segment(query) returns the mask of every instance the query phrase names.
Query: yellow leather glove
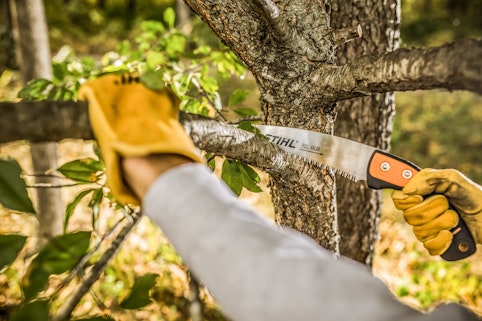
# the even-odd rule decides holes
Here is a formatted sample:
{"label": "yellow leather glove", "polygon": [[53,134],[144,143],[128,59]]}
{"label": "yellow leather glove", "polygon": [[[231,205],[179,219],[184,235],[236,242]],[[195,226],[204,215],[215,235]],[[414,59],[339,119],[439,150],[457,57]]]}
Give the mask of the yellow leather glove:
{"label": "yellow leather glove", "polygon": [[116,198],[121,203],[139,205],[139,200],[124,183],[119,159],[124,156],[145,156],[151,154],[176,154],[185,156],[196,162],[200,162],[200,158],[191,139],[186,133],[178,120],[179,108],[179,100],[169,89],[157,90],[151,90],[140,83],[139,79],[128,74],[120,75],[109,74],[82,85],[78,94],[78,100],[88,100],[89,114],[91,126],[102,153],[106,167],[107,184]]}
{"label": "yellow leather glove", "polygon": [[[424,169],[413,177],[409,183],[400,191],[395,190],[391,195],[396,208],[403,211],[404,217],[408,224],[412,225],[415,236],[422,242],[431,255],[441,255],[447,250],[451,243],[453,238],[452,234],[449,230],[458,224],[458,214],[449,208],[449,201],[458,212],[464,220],[477,243],[482,245],[482,187],[473,182],[458,171],[451,169],[442,170]],[[426,195],[432,195],[425,199]]]}

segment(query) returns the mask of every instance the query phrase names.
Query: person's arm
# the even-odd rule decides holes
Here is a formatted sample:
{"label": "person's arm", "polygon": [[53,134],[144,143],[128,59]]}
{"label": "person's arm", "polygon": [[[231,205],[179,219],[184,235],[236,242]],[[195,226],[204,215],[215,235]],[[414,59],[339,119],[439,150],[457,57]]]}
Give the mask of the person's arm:
{"label": "person's arm", "polygon": [[209,169],[202,164],[191,140],[178,121],[179,100],[168,89],[150,90],[140,83],[139,78],[128,75],[107,75],[83,85],[79,92],[79,99],[88,100],[91,125],[106,164],[107,184],[120,203],[142,204],[143,210],[163,231],[192,271],[212,292],[226,314],[236,321],[353,320],[364,321],[471,320],[466,311],[457,306],[445,307],[439,315],[428,317],[405,306],[393,298],[385,286],[371,275],[367,267],[349,260],[332,258],[331,254],[306,236],[291,230],[282,230],[256,213],[235,197],[226,185],[213,176]]}
{"label": "person's arm", "polygon": [[130,157],[126,157],[122,158],[122,164],[121,164],[124,176],[124,179],[131,190],[139,199],[143,199],[148,189],[158,177],[167,171],[180,165],[191,163],[193,162],[192,160],[183,156],[174,154],[154,154],[154,155]]}
{"label": "person's arm", "polygon": [[[213,175],[208,168],[200,164],[184,164],[180,166],[166,166],[159,164],[170,158],[160,157],[124,159],[124,167],[127,182],[137,191],[136,184],[143,186],[145,181],[152,182],[146,193],[139,194],[143,202],[143,210],[163,231],[195,276],[206,285],[229,318],[239,321],[347,320],[368,321],[465,320],[477,320],[458,305],[446,306],[430,316],[425,315],[411,309],[396,300],[381,281],[373,277],[367,267],[347,259],[334,259],[329,251],[322,248],[311,239],[290,229],[281,229],[259,215],[232,194],[228,187]],[[148,175],[147,179],[138,180],[139,174]],[[163,173],[158,178],[156,173]]]}

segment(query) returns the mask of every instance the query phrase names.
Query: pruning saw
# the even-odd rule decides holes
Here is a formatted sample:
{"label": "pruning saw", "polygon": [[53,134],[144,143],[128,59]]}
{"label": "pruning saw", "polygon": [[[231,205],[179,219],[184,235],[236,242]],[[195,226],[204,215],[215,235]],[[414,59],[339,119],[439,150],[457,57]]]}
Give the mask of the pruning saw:
{"label": "pruning saw", "polygon": [[[371,189],[384,189],[388,188],[401,190],[421,168],[409,161],[371,146],[347,139],[318,132],[294,128],[266,125],[253,125],[270,141],[278,145],[285,151],[316,162],[333,169],[337,173],[354,181],[364,180]],[[458,225],[451,229],[453,240],[450,246],[441,256],[445,261],[456,261],[472,255],[476,250],[476,244],[464,221],[458,212],[459,218]]]}

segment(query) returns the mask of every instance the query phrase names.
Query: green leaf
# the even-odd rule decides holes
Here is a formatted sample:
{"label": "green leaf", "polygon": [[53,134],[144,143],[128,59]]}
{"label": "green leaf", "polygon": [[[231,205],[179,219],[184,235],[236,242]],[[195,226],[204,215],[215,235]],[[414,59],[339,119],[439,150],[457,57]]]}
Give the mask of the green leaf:
{"label": "green leaf", "polygon": [[233,111],[237,112],[236,113],[242,117],[249,116],[253,116],[258,114],[259,113],[255,110],[251,108],[239,108]]}
{"label": "green leaf", "polygon": [[10,315],[9,321],[49,321],[49,312],[48,301],[34,301],[20,306],[12,312],[11,317]]}
{"label": "green leaf", "polygon": [[163,64],[167,62],[165,55],[162,53],[160,52],[150,51],[146,53],[146,63],[149,68],[154,69],[158,66]]}
{"label": "green leaf", "polygon": [[67,163],[58,168],[57,170],[66,177],[75,181],[79,183],[92,183],[97,181],[99,177],[99,172],[103,171],[104,167],[102,162],[98,160],[91,158],[85,158],[83,159],[75,160]]}
{"label": "green leaf", "polygon": [[193,73],[186,73],[188,74],[181,73],[177,73],[179,74],[175,74],[172,78],[173,82],[173,89],[174,89],[178,96],[182,96],[186,94],[192,84]]}
{"label": "green leaf", "polygon": [[214,171],[216,167],[216,162],[215,155],[212,153],[206,153],[205,157],[207,161],[207,165],[210,169]]}
{"label": "green leaf", "polygon": [[93,146],[93,151],[98,158],[99,163],[100,162],[99,166],[103,168],[105,168],[105,166],[103,156],[101,152],[100,148],[97,143],[95,143],[91,146]]}
{"label": "green leaf", "polygon": [[168,56],[171,60],[178,61],[184,52],[185,51],[186,39],[183,35],[177,34],[173,34],[167,39],[166,46],[165,50]]}
{"label": "green leaf", "polygon": [[242,163],[242,166],[245,171],[248,175],[252,182],[254,182],[256,187],[254,188],[256,192],[260,192],[261,190],[257,184],[258,183],[260,183],[261,179],[257,172],[251,167],[249,165]]}
{"label": "green leaf", "polygon": [[217,92],[219,88],[218,83],[216,79],[212,77],[205,77],[197,79],[205,91],[209,93],[216,92]]}
{"label": "green leaf", "polygon": [[169,29],[171,29],[175,26],[175,22],[176,16],[175,12],[173,8],[170,7],[166,9],[163,14],[163,19],[166,23]]}
{"label": "green leaf", "polygon": [[77,233],[64,234],[56,237],[49,241],[41,250],[28,267],[27,271],[22,280],[22,287],[26,300],[34,298],[38,293],[44,289],[48,281],[49,276],[53,274],[60,274],[70,270],[75,266],[88,249],[90,242],[91,233],[86,231],[76,232]]}
{"label": "green leaf", "polygon": [[27,237],[20,235],[4,235],[0,234],[0,270],[12,263],[15,259],[24,246],[26,241]]}
{"label": "green leaf", "polygon": [[146,21],[142,21],[140,25],[141,30],[145,32],[158,33],[162,33],[166,30],[165,29],[161,22],[153,20],[144,20]]}
{"label": "green leaf", "polygon": [[98,220],[100,212],[100,206],[104,196],[103,190],[104,189],[101,188],[94,190],[91,201],[89,203],[89,207],[92,208],[92,220],[93,230],[97,230],[98,226],[99,220]]}
{"label": "green leaf", "polygon": [[67,65],[64,61],[63,63],[54,63],[52,64],[53,76],[58,80],[63,80],[66,76],[68,74]]}
{"label": "green leaf", "polygon": [[237,127],[244,130],[258,134],[260,133],[259,129],[253,126],[251,122],[249,121],[242,121]]}
{"label": "green leaf", "polygon": [[152,302],[149,293],[153,286],[154,286],[159,275],[157,274],[146,274],[136,279],[134,284],[129,295],[126,299],[121,302],[121,307],[125,309],[136,309],[141,308],[148,305]]}
{"label": "green leaf", "polygon": [[29,197],[28,194],[25,181],[21,177],[21,173],[22,171],[19,165],[15,160],[9,159],[0,159],[0,203],[7,208],[18,211],[35,214],[32,202]]}
{"label": "green leaf", "polygon": [[199,55],[206,55],[210,53],[211,51],[211,47],[209,46],[204,45],[197,48],[193,51],[194,54]]}
{"label": "green leaf", "polygon": [[231,95],[229,98],[228,104],[229,106],[238,105],[245,101],[249,94],[249,91],[240,89],[236,89]]}
{"label": "green leaf", "polygon": [[257,173],[250,167],[238,161],[234,160],[225,160],[223,163],[221,177],[237,196],[241,194],[243,187],[252,192],[262,192],[261,188],[256,184],[259,183],[260,179]]}
{"label": "green leaf", "polygon": [[18,93],[18,97],[26,100],[30,100],[30,101],[43,99],[46,97],[45,92],[47,91],[48,87],[52,85],[52,81],[45,79],[34,79],[26,84]]}
{"label": "green leaf", "polygon": [[89,189],[81,192],[76,196],[74,200],[67,205],[66,208],[64,220],[64,233],[66,233],[69,221],[75,210],[75,209],[82,199],[91,192],[95,190],[93,189]]}

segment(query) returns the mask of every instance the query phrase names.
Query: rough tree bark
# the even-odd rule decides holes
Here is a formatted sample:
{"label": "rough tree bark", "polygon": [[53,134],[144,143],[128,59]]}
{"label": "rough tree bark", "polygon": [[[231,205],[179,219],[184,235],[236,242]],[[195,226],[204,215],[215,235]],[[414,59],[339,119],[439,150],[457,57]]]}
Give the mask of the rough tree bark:
{"label": "rough tree bark", "polygon": [[[24,82],[39,78],[52,79],[52,73],[50,52],[47,28],[43,4],[42,0],[32,0],[18,1],[10,0],[9,2],[16,45],[17,59]],[[63,205],[61,201],[61,190],[53,188],[41,188],[36,190],[37,200],[36,208],[38,212],[39,228],[39,237],[47,239],[62,233],[63,221]],[[35,174],[42,174],[57,167],[57,148],[55,143],[40,143],[31,145],[31,154],[33,170]],[[50,178],[36,177],[36,183],[46,184],[56,184]]]}
{"label": "rough tree bark", "polygon": [[[323,101],[306,90],[321,62],[331,65],[334,60],[333,32],[329,27],[329,17],[324,8],[314,1],[276,2],[253,1],[254,5],[241,1],[223,2],[225,1],[198,1],[188,0],[186,2],[242,60],[252,73],[258,84],[261,94],[261,104],[267,123],[316,130],[331,134],[333,128],[334,116],[331,102]],[[275,210],[275,218],[278,222],[292,227],[310,236],[322,245],[338,254],[338,235],[334,183],[335,177],[332,171],[324,169],[315,171],[318,190],[299,184],[296,177],[288,180],[272,179],[271,186],[272,199]]]}
{"label": "rough tree bark", "polygon": [[[363,31],[363,37],[338,48],[337,53],[337,64],[342,65],[359,57],[367,55],[378,55],[398,49],[399,37],[400,13],[400,0],[393,0],[384,2],[369,0],[332,2],[332,26],[337,29],[352,27],[359,21]],[[378,236],[378,224],[381,207],[381,192],[369,189],[364,183],[356,183],[340,176],[337,179],[337,193],[340,236],[341,236],[340,249],[341,254],[371,266],[375,243]],[[335,134],[386,150],[389,146],[394,110],[394,94],[389,92],[340,102],[337,106],[337,118],[335,126]]]}

